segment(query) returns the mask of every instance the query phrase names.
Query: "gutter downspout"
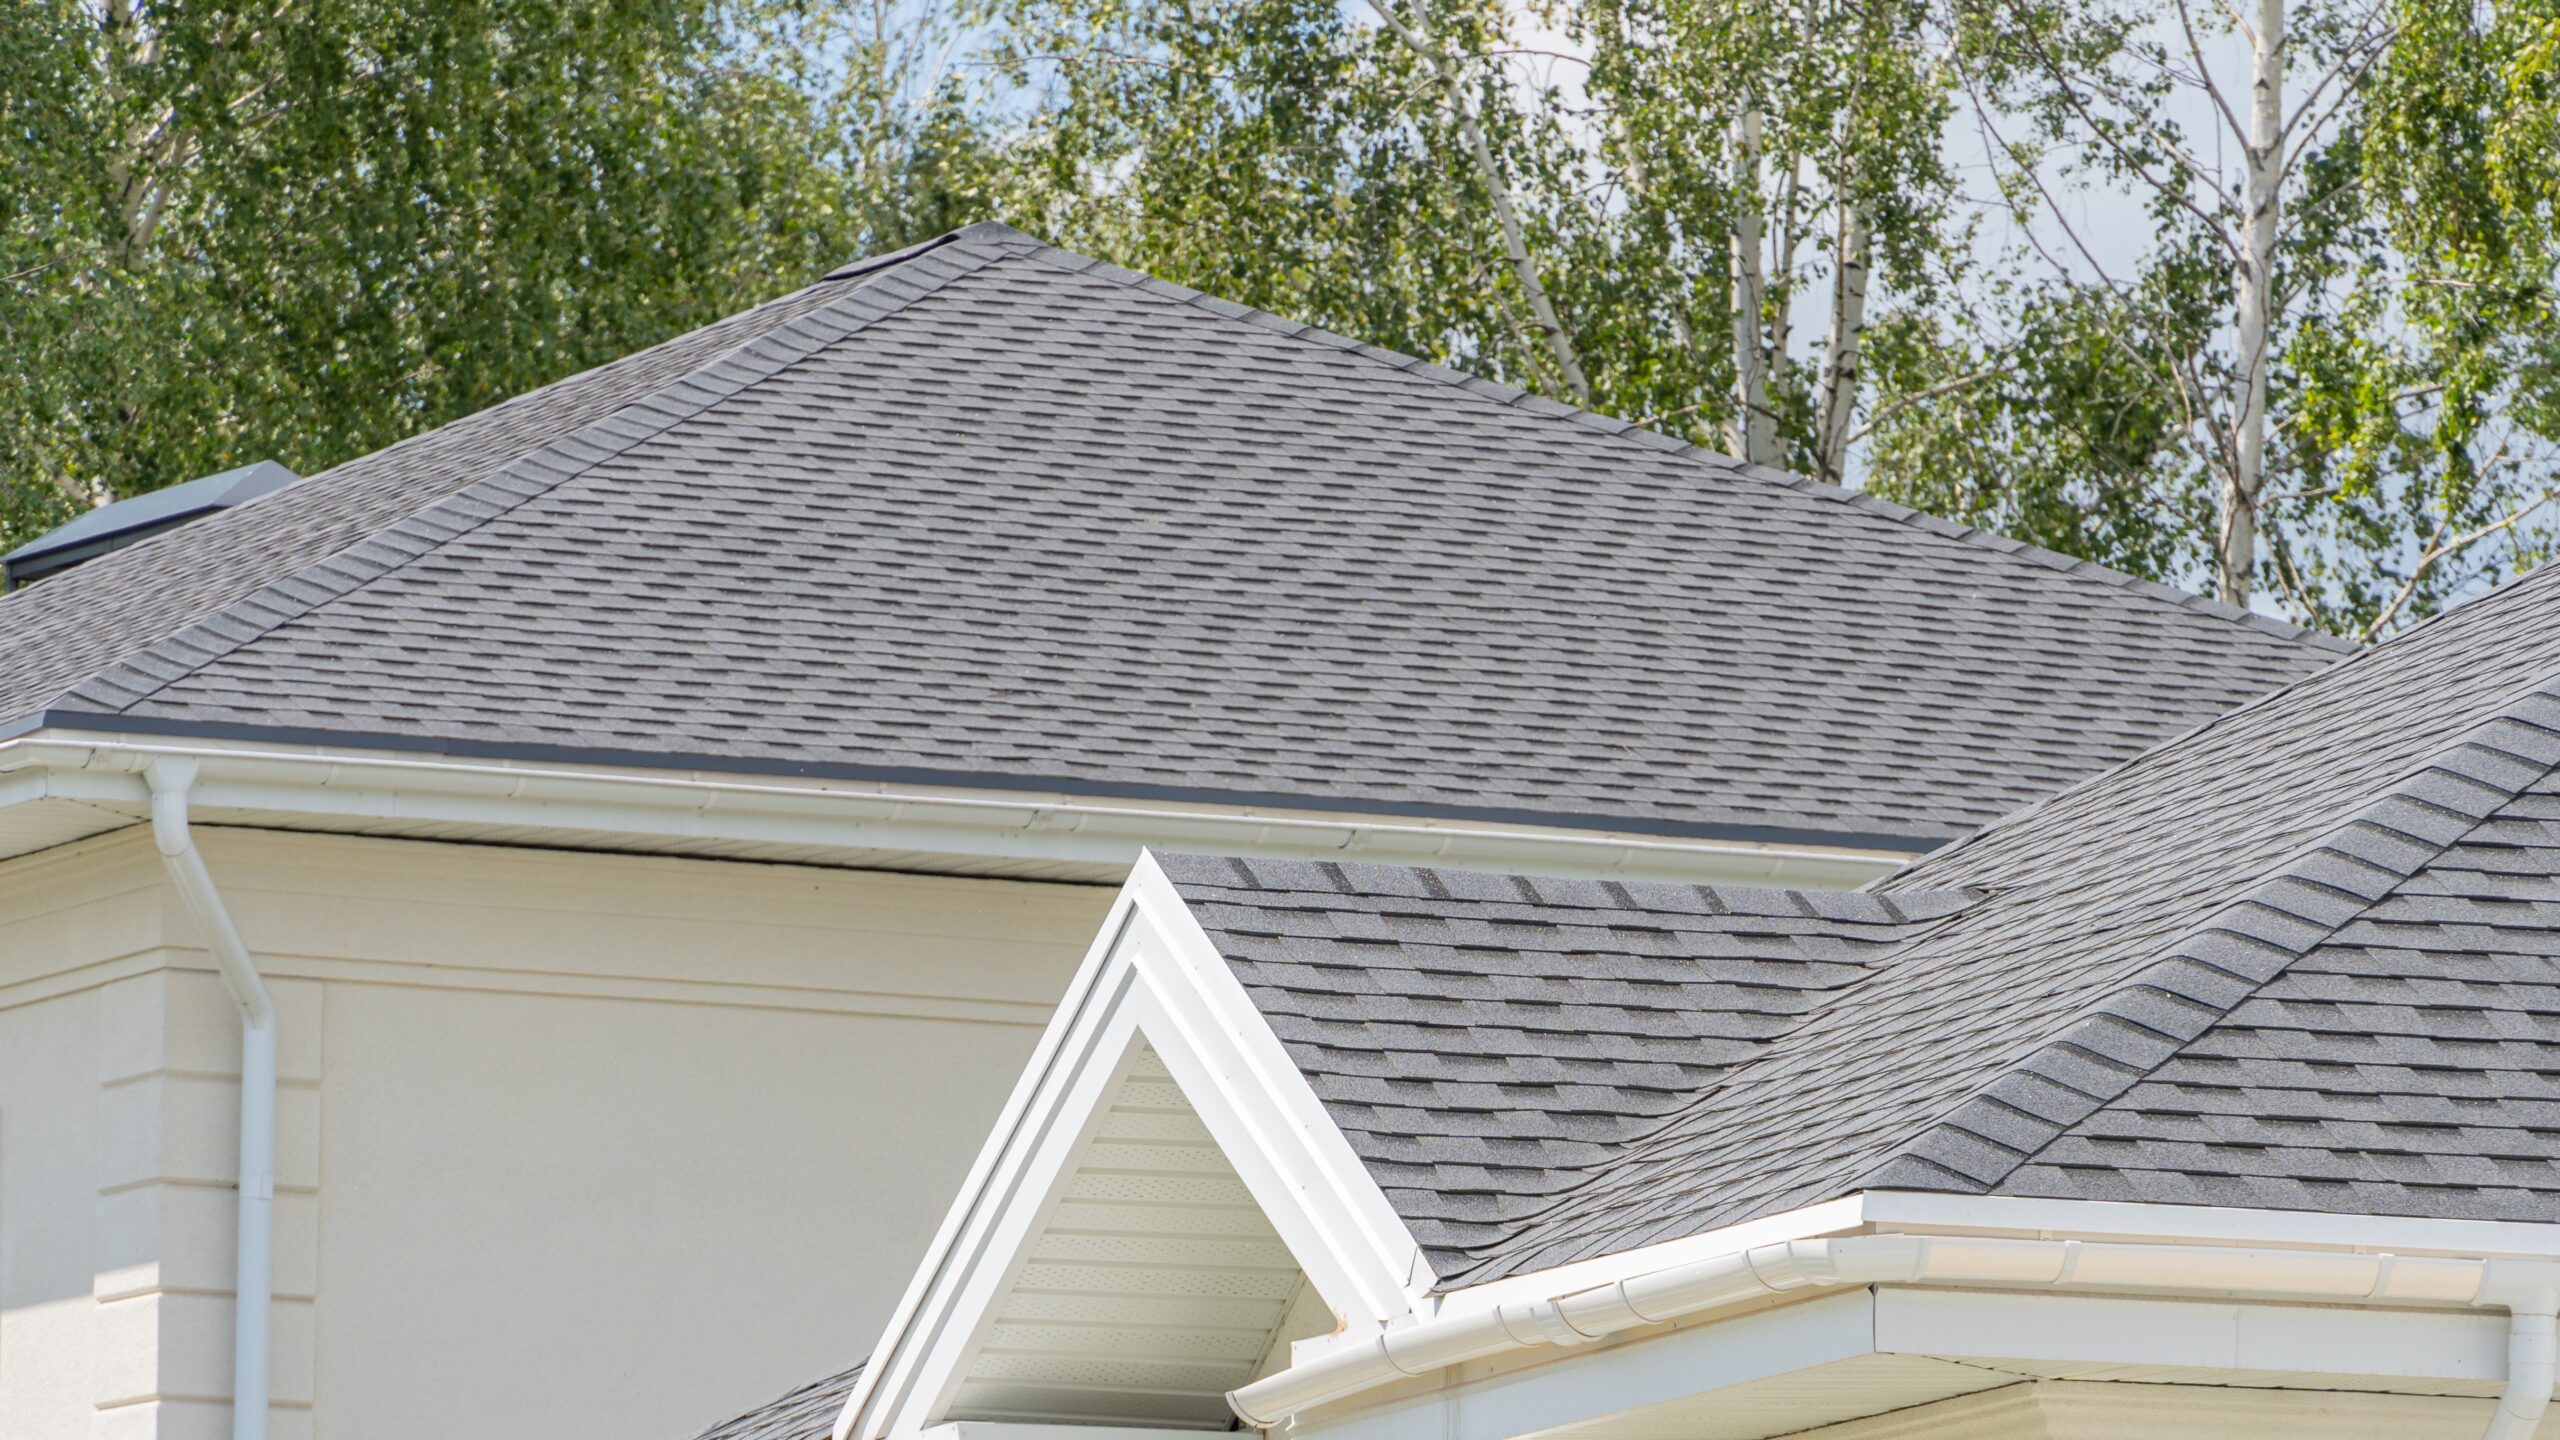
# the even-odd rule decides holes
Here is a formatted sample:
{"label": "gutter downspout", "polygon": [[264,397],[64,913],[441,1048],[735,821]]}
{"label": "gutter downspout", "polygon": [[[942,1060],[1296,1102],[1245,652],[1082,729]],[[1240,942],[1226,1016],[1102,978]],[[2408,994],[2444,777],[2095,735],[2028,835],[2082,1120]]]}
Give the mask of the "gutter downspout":
{"label": "gutter downspout", "polygon": [[2531,1440],[2552,1401],[2555,1379],[2560,1377],[2560,1320],[2560,1278],[2548,1267],[2524,1267],[2492,1262],[2479,1303],[2502,1305],[2510,1314],[2508,1378],[2498,1406],[2484,1432],[2483,1440]]}
{"label": "gutter downspout", "polygon": [[185,905],[205,933],[210,950],[239,1013],[242,1026],[232,1434],[235,1440],[266,1440],[269,1412],[275,1135],[278,1066],[277,1019],[272,1000],[193,841],[188,815],[189,793],[199,766],[193,758],[174,757],[152,760],[144,773],[150,789],[153,836],[166,868]]}
{"label": "gutter downspout", "polygon": [[2483,1440],[2528,1440],[2553,1397],[2556,1313],[2560,1313],[2560,1263],[2058,1240],[1880,1235],[1774,1244],[1640,1274],[1544,1300],[1511,1303],[1420,1321],[1342,1345],[1229,1393],[1230,1408],[1249,1426],[1270,1429],[1317,1405],[1348,1398],[1374,1386],[1540,1345],[1570,1346],[1798,1289],[1926,1282],[2228,1297],[2238,1295],[2344,1303],[2471,1305],[2508,1309],[2511,1316],[2509,1382]]}

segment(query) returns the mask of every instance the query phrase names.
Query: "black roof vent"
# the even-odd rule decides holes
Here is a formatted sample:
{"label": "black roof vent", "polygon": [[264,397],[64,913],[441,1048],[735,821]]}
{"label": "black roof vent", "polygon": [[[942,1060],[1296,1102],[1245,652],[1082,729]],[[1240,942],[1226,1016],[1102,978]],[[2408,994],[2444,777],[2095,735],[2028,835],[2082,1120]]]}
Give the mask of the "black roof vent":
{"label": "black roof vent", "polygon": [[96,508],[0,558],[7,588],[15,589],[130,544],[295,483],[301,477],[275,461],[262,461]]}

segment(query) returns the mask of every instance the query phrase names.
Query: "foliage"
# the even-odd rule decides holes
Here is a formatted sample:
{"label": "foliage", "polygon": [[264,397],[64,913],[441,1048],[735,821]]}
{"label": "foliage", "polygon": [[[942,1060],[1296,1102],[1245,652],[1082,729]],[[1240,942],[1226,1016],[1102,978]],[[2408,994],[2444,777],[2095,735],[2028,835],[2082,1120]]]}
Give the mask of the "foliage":
{"label": "foliage", "polygon": [[764,299],[862,251],[940,228],[971,209],[969,166],[936,105],[891,107],[856,78],[793,74],[787,59],[843,47],[830,22],[702,0],[576,0],[572,3],[215,0],[181,7],[29,0],[0,11],[0,329],[9,342],[0,369],[0,537],[24,535],[76,508],[265,457],[314,470]]}
{"label": "foliage", "polygon": [[[582,0],[406,5],[370,0],[127,8],[132,0],[33,0],[0,16],[0,539],[79,506],[269,455],[308,471],[780,292],[837,262],[991,215],[1129,266],[2161,579],[2246,593],[2344,634],[2380,634],[2538,559],[2553,538],[2559,477],[2560,0],[2247,0],[2256,10],[2098,0],[872,0]],[[2262,116],[2235,66],[2281,81]]]}
{"label": "foliage", "polygon": [[[2304,621],[2350,635],[2378,635],[2539,561],[2552,541],[2560,449],[2553,385],[2553,80],[2547,64],[2555,12],[2546,0],[2494,8],[2451,0],[2260,0],[2255,17],[2207,6],[2063,8],[1970,0],[1967,85],[2008,205],[2033,249],[2011,272],[2012,296],[2038,297],[1973,320],[2016,353],[2106,345],[2126,362],[2093,388],[2031,397],[2042,426],[1974,455],[1971,482],[2023,500],[2051,489],[2045,437],[2082,431],[2093,403],[2152,418],[2136,468],[2156,530],[2146,540],[2171,579],[2248,584],[2248,552],[2217,554],[2217,526],[2241,502],[2257,522],[2259,565],[2277,604]],[[2264,153],[2279,212],[2265,235],[2272,265],[2265,454],[2260,474],[2235,474],[2246,387],[2238,343],[2249,317],[2233,300],[2249,249],[2250,75],[2235,72],[2271,19],[2282,27],[2280,142]],[[2149,207],[2145,249],[2132,263],[2100,254],[2070,219],[2088,193],[2134,196]],[[2068,336],[2034,333],[2058,295],[2075,321]],[[1935,478],[1924,470],[1891,481],[1925,498]],[[1946,343],[1959,354],[1984,343],[1963,327]],[[2124,562],[2103,543],[2083,554]]]}

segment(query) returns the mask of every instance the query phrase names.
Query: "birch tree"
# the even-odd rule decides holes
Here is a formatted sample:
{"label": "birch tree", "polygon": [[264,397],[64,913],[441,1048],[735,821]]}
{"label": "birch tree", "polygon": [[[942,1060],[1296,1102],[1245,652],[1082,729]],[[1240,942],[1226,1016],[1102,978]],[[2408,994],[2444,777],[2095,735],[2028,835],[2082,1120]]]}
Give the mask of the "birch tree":
{"label": "birch tree", "polygon": [[1449,120],[1460,137],[1495,219],[1506,259],[1538,333],[1553,360],[1557,378],[1580,405],[1592,404],[1592,391],[1573,344],[1548,293],[1539,261],[1529,250],[1508,180],[1477,119],[1477,102],[1461,65],[1432,39],[1418,3],[1411,18],[1402,13],[1403,0],[1375,0],[1376,13],[1430,73],[1446,96]]}
{"label": "birch tree", "polygon": [[1007,81],[1032,97],[1026,186],[1013,199],[1036,229],[1175,278],[1699,439],[1746,458],[1845,480],[1878,398],[1858,357],[1877,309],[1938,303],[1927,274],[1946,254],[1954,193],[1935,146],[1952,90],[1920,38],[1925,10],[1907,0],[1785,0],[1723,8],[1644,0],[1590,0],[1537,12],[1472,0],[1386,0],[1350,7],[1310,0],[1016,0],[987,13]]}
{"label": "birch tree", "polygon": [[[1985,42],[1966,48],[1968,102],[2052,287],[2086,296],[2067,305],[2120,360],[2118,380],[2163,392],[2143,409],[2177,413],[2144,460],[2164,523],[2196,525],[2202,570],[2226,603],[2267,602],[2344,633],[2373,636],[2540,558],[2560,469],[2560,430],[2551,407],[2548,155],[2530,156],[2525,137],[2550,114],[2551,79],[2539,60],[2553,21],[2531,4],[2497,8],[2423,0],[2254,0],[2246,10],[2175,0],[2168,15],[2004,4],[1963,13]],[[2150,234],[2134,253],[2082,232],[2091,192],[2131,197],[2116,213],[2145,216]]]}
{"label": "birch tree", "polygon": [[1594,44],[1592,90],[1615,120],[1601,157],[1626,175],[1630,208],[1655,215],[1679,265],[1701,273],[1688,292],[1720,308],[1725,396],[1695,396],[1688,405],[1721,412],[1720,438],[1734,454],[1759,463],[1794,466],[1838,484],[1850,478],[1852,446],[1867,438],[1859,417],[1896,403],[1872,393],[1863,359],[1880,260],[1897,304],[1930,305],[1950,248],[1956,195],[1939,146],[1951,95],[1924,7],[1885,0],[1753,0],[1714,8],[1640,0],[1592,0],[1579,22]]}

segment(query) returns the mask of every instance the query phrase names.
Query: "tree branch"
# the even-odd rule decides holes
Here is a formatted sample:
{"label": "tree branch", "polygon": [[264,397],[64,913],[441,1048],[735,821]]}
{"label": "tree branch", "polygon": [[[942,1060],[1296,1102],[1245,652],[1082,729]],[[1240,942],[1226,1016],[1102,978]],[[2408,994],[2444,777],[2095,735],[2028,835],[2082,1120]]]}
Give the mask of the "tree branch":
{"label": "tree branch", "polygon": [[2449,513],[2435,529],[2403,584],[2392,598],[2358,634],[2357,640],[2369,642],[2398,615],[2414,596],[2422,580],[2437,564],[2492,536],[2506,532],[2538,510],[2560,498],[2560,487],[2552,488],[2488,524],[2448,539],[2443,536],[2452,521]]}
{"label": "tree branch", "polygon": [[1513,271],[1562,378],[1578,403],[1588,407],[1592,400],[1591,386],[1541,279],[1539,267],[1529,251],[1508,188],[1467,97],[1462,74],[1456,64],[1434,46],[1418,22],[1410,23],[1396,11],[1397,0],[1373,0],[1373,8],[1404,44],[1441,80],[1455,121],[1485,184]]}

